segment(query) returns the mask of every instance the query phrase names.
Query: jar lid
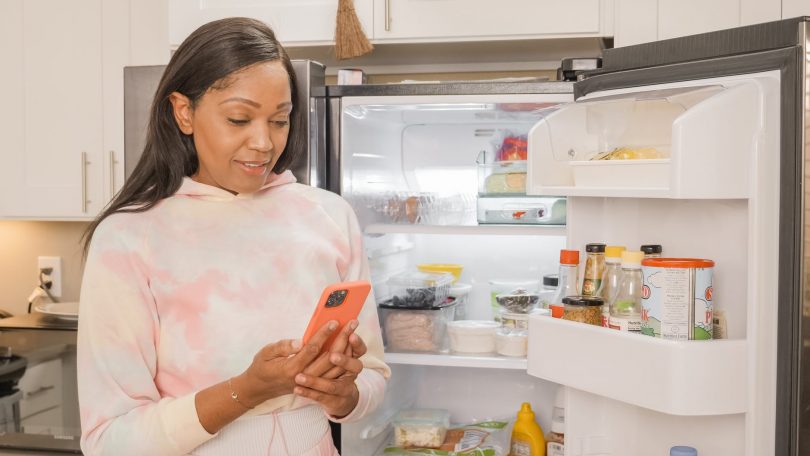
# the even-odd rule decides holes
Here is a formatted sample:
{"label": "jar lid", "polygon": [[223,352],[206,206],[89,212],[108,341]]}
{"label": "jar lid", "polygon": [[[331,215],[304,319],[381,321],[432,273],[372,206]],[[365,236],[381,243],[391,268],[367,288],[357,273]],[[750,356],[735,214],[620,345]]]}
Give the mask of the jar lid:
{"label": "jar lid", "polygon": [[589,243],[591,244],[586,244],[586,252],[593,253],[604,253],[605,251],[606,245],[602,243]]}
{"label": "jar lid", "polygon": [[615,258],[620,259],[621,257],[621,253],[626,250],[626,247],[622,246],[607,246],[605,250],[606,258]]}
{"label": "jar lid", "polygon": [[570,305],[591,306],[600,306],[604,305],[604,299],[600,297],[590,296],[570,296],[562,298],[562,303]]}
{"label": "jar lid", "polygon": [[544,286],[546,286],[557,287],[559,281],[558,274],[547,274],[549,275],[544,275],[543,278],[542,282]]}
{"label": "jar lid", "polygon": [[572,265],[579,265],[579,250],[566,250],[564,249],[560,251],[560,260],[559,260],[561,264]]}
{"label": "jar lid", "polygon": [[649,258],[642,261],[643,266],[671,268],[705,268],[714,267],[714,261],[705,259],[683,258]]}
{"label": "jar lid", "polygon": [[644,252],[638,251],[628,251],[626,250],[621,253],[621,260],[622,266],[635,266],[638,268],[644,258]]}
{"label": "jar lid", "polygon": [[640,245],[640,250],[646,254],[661,254],[662,252],[662,247],[661,245],[653,244],[649,244],[645,245]]}

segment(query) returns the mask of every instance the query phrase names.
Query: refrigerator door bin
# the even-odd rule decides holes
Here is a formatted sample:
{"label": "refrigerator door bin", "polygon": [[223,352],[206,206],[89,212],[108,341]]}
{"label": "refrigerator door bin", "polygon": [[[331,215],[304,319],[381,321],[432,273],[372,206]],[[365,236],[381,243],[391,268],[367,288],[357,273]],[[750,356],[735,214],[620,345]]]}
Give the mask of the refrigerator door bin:
{"label": "refrigerator door bin", "polygon": [[527,178],[527,194],[539,195],[690,198],[697,199],[748,198],[750,166],[764,127],[764,98],[768,76],[743,80],[703,81],[703,86],[635,89],[609,92],[597,92],[561,108],[542,119],[530,130]]}
{"label": "refrigerator door bin", "polygon": [[[529,316],[529,337],[528,374],[607,398],[667,414],[687,416],[737,414],[747,410],[747,344],[745,340],[671,341],[540,316]],[[542,349],[554,345],[554,350]]]}

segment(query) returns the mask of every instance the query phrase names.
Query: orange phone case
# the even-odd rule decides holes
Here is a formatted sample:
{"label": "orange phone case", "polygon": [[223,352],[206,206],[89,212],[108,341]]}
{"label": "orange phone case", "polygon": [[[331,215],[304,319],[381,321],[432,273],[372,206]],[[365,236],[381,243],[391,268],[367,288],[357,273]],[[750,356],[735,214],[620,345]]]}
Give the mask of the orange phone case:
{"label": "orange phone case", "polygon": [[334,284],[327,286],[322,293],[317,306],[311,318],[302,340],[305,345],[315,333],[329,321],[334,320],[340,324],[338,328],[323,346],[324,351],[329,349],[342,328],[352,320],[357,319],[371,289],[370,283],[366,281],[354,281]]}

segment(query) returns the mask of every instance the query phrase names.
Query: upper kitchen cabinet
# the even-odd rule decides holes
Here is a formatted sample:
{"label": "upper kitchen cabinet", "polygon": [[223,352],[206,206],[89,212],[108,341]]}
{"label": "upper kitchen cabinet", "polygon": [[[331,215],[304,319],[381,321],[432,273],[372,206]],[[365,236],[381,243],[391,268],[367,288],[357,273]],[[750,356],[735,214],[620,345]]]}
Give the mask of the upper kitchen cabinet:
{"label": "upper kitchen cabinet", "polygon": [[[235,2],[228,0],[169,0],[169,35],[171,45],[176,47],[192,32],[204,23],[227,17],[240,16],[249,17],[261,20],[271,26],[280,41],[288,45],[312,45],[333,43],[335,29],[338,0],[258,0],[250,2]],[[366,33],[371,37],[373,10],[372,0],[354,0],[354,6],[358,17]]]}
{"label": "upper kitchen cabinet", "polygon": [[88,220],[98,214],[120,187],[123,180],[123,66],[133,62],[133,56],[143,63],[166,63],[169,54],[167,34],[163,34],[162,44],[155,39],[134,43],[132,29],[146,29],[143,17],[150,16],[150,22],[166,17],[165,4],[157,17],[147,14],[147,9],[162,2],[155,0],[138,2],[125,0],[11,0],[0,2],[0,58],[5,64],[0,81],[6,92],[0,120],[0,218],[56,220]]}
{"label": "upper kitchen cabinet", "polygon": [[374,23],[373,38],[375,42],[443,41],[576,37],[612,36],[613,0],[582,0],[574,2],[539,2],[535,0],[502,0],[496,3],[489,0],[374,0]]}
{"label": "upper kitchen cabinet", "polygon": [[798,15],[789,13],[789,4],[799,4],[807,0],[717,0],[709,2],[698,0],[615,0],[615,28],[614,45],[618,47],[708,32],[759,23],[773,21]]}

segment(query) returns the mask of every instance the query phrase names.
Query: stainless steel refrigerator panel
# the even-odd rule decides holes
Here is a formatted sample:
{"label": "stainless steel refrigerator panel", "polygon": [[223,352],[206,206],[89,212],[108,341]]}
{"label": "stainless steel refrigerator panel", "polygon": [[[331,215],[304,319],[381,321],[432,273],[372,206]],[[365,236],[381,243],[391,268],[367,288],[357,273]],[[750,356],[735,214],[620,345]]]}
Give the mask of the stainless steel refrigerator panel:
{"label": "stainless steel refrigerator panel", "polygon": [[296,75],[296,83],[298,91],[297,100],[295,100],[296,114],[299,125],[307,125],[301,132],[307,137],[303,139],[305,146],[305,151],[298,154],[295,160],[290,164],[290,169],[296,177],[298,182],[323,188],[322,180],[318,178],[319,167],[322,167],[318,158],[319,150],[323,149],[325,114],[318,109],[324,103],[317,101],[324,98],[325,72],[325,67],[320,63],[310,60],[293,60],[292,64]]}
{"label": "stainless steel refrigerator panel", "polygon": [[[801,326],[799,343],[800,347],[800,366],[798,384],[799,388],[798,418],[797,429],[798,449],[794,454],[803,455],[810,454],[810,274],[810,228],[808,216],[810,201],[810,183],[804,182],[802,221],[803,230],[802,257],[802,305],[799,316]],[[805,22],[800,29],[799,36],[802,47],[802,51],[799,56],[801,71],[801,77],[799,83],[805,87],[802,97],[798,99],[801,111],[799,119],[798,143],[803,150],[803,167],[800,167],[803,179],[810,166],[810,22]]]}
{"label": "stainless steel refrigerator panel", "polygon": [[128,67],[124,68],[124,112],[125,130],[124,134],[125,146],[124,162],[125,170],[125,179],[129,178],[138,162],[144,148],[146,140],[146,131],[152,102],[164,70],[165,66],[148,66]]}

